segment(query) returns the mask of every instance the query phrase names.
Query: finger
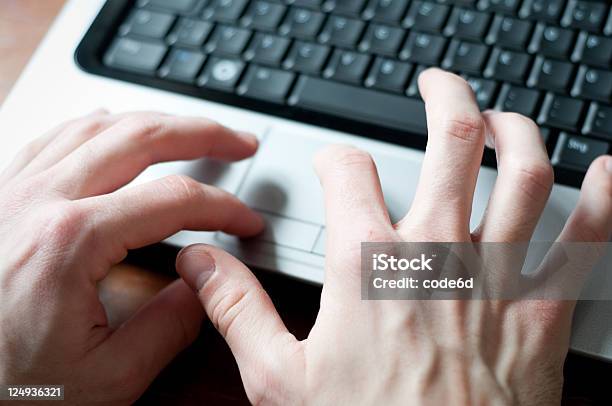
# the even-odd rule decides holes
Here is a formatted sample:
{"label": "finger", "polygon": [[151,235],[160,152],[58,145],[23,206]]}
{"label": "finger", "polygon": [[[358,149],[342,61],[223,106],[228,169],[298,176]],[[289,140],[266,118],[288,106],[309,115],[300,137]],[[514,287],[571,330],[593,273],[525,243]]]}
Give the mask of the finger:
{"label": "finger", "polygon": [[399,224],[399,231],[403,234],[415,224],[426,224],[434,230],[439,228],[454,235],[468,235],[473,195],[484,148],[484,124],[473,92],[467,82],[458,76],[436,69],[428,69],[419,76],[419,88],[426,106],[428,133],[428,141],[417,190],[409,214]]}
{"label": "finger", "polygon": [[176,160],[188,160],[200,158],[204,156],[228,160],[239,160],[251,156],[256,151],[258,144],[256,137],[249,134],[238,133],[206,119],[155,114],[141,114],[126,117],[100,135],[87,142],[50,169],[48,176],[55,181],[52,186],[72,199],[111,192],[128,183],[149,166],[155,163]]}
{"label": "finger", "polygon": [[68,129],[84,121],[87,121],[98,116],[108,114],[106,110],[99,109],[83,117],[67,121],[60,124],[28,144],[20,151],[12,162],[0,175],[0,185],[4,184],[10,179],[14,177],[21,172],[33,162],[38,156],[62,134]]}
{"label": "finger", "polygon": [[[376,167],[370,155],[353,147],[343,146],[330,146],[315,156],[315,168],[323,189],[326,215],[327,253],[334,253],[327,256],[328,270],[325,274],[325,286],[332,289],[334,285],[346,283],[347,274],[338,266],[333,262],[344,262],[339,253],[359,259],[360,242],[375,241],[387,241],[394,233],[384,199]],[[353,269],[349,265],[342,268]]]}
{"label": "finger", "polygon": [[486,242],[530,242],[534,230],[548,200],[553,183],[554,174],[538,126],[529,119],[514,113],[486,112],[483,116],[489,134],[494,143],[497,159],[498,176],[481,224],[474,234],[476,240]]}
{"label": "finger", "polygon": [[261,217],[241,202],[234,196],[220,189],[200,183],[188,177],[176,175],[120,190],[111,194],[89,198],[80,202],[84,207],[84,211],[94,213],[92,221],[101,240],[115,242],[108,246],[109,265],[119,261],[126,255],[127,250],[142,247],[162,240],[182,230],[222,231],[243,237],[255,235],[263,230],[264,223]]}
{"label": "finger", "polygon": [[129,397],[141,394],[165,366],[181,351],[190,345],[198,336],[204,315],[202,307],[193,291],[181,280],[177,280],[165,288],[119,328],[99,347],[95,356],[95,369],[107,379],[111,376],[118,384],[113,386],[117,391],[126,390]]}
{"label": "finger", "polygon": [[584,282],[606,251],[609,241],[612,236],[612,156],[602,156],[595,160],[588,170],[582,185],[579,201],[566,223],[556,242],[551,249],[538,272],[537,282],[541,284],[548,290],[559,296],[555,299],[570,299],[559,302],[558,313],[566,320],[570,320]]}
{"label": "finger", "polygon": [[579,202],[566,223],[558,239],[559,242],[609,242],[612,231],[612,156],[602,156],[595,160],[591,165],[582,184]]}
{"label": "finger", "polygon": [[[254,393],[253,388],[259,387],[258,382],[268,383],[276,381],[283,376],[283,368],[290,364],[293,356],[297,355],[300,345],[293,335],[288,332],[269,297],[251,271],[239,261],[227,253],[211,246],[195,245],[182,250],[177,259],[177,271],[189,286],[196,290],[209,318],[228,344],[237,361],[250,400],[255,404],[261,404],[260,394]],[[275,388],[269,387],[269,393]]]}

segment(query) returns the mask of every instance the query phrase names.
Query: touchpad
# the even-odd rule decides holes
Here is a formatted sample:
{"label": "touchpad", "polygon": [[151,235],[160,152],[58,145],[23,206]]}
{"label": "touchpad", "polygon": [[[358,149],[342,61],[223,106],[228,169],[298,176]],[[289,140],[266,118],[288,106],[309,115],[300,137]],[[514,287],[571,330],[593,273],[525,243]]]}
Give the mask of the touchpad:
{"label": "touchpad", "polygon": [[[330,138],[320,139],[315,136],[284,133],[281,128],[271,131],[262,143],[244,182],[239,191],[239,197],[251,207],[268,213],[319,225],[324,225],[324,211],[322,189],[313,167],[314,154],[330,142]],[[422,152],[388,147],[384,148],[372,142],[351,137],[351,143],[371,153],[376,163],[382,182],[385,199],[393,221],[400,219],[407,211],[412,201],[420,170]],[[346,143],[347,139],[336,140]]]}

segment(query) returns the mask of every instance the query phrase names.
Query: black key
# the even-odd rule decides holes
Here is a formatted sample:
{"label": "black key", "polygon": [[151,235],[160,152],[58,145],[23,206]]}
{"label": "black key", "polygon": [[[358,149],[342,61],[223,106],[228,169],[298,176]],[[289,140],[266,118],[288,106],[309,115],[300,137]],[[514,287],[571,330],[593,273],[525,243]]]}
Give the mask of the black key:
{"label": "black key", "polygon": [[275,66],[279,65],[285,55],[290,43],[289,39],[269,34],[257,33],[247,50],[245,51],[244,56],[246,60]]}
{"label": "black key", "polygon": [[194,10],[197,0],[139,0],[137,5],[141,7],[148,6],[163,9],[173,12],[178,13],[188,13]]}
{"label": "black key", "polygon": [[585,1],[577,0],[569,0],[565,13],[561,21],[562,26],[590,31],[599,32],[606,19],[610,6],[604,2]]}
{"label": "black key", "polygon": [[565,59],[569,54],[574,44],[575,36],[574,31],[546,25],[538,24],[535,31],[534,36],[529,46],[528,51],[531,53],[540,53],[546,56],[550,56]]}
{"label": "black key", "polygon": [[488,49],[485,45],[464,41],[452,40],[450,44],[446,55],[442,63],[442,67],[454,71],[467,72],[480,74],[487,57]]}
{"label": "black key", "polygon": [[363,21],[348,18],[341,16],[330,16],[321,33],[319,36],[319,40],[323,43],[339,46],[349,47],[351,48],[355,46],[362,32],[365,25]]}
{"label": "black key", "polygon": [[335,50],[326,68],[323,73],[325,77],[337,80],[360,84],[365,74],[370,62],[370,56],[354,52],[341,50]]}
{"label": "black key", "polygon": [[401,20],[410,0],[370,0],[370,2],[363,13],[364,19],[373,19],[374,21],[378,21],[392,23],[397,23]]}
{"label": "black key", "polygon": [[398,93],[403,93],[405,89],[408,79],[412,70],[412,64],[406,63],[384,58],[377,58],[374,63],[372,68],[365,82],[365,86]]}
{"label": "black key", "polygon": [[406,17],[402,23],[404,27],[419,30],[433,31],[437,33],[440,32],[447,18],[450,7],[446,5],[437,4],[432,2],[424,1],[415,1],[411,5]]}
{"label": "black key", "polygon": [[198,85],[225,91],[233,91],[245,67],[245,63],[239,60],[211,57],[208,61],[202,74],[197,80]]}
{"label": "black key", "polygon": [[412,97],[417,97],[421,99],[421,97],[418,85],[418,78],[423,71],[427,69],[427,67],[423,65],[418,65],[416,68],[408,87],[405,92],[407,96]]}
{"label": "black key", "polygon": [[484,110],[490,107],[492,103],[492,100],[496,92],[498,87],[498,83],[492,80],[488,80],[480,78],[468,77],[467,80],[473,91],[480,109]]}
{"label": "black key", "polygon": [[544,100],[543,106],[537,121],[540,124],[553,127],[557,127],[569,130],[577,130],[584,108],[584,102],[579,100],[568,97],[556,95],[552,93],[548,93]]}
{"label": "black key", "polygon": [[284,68],[308,73],[319,74],[330,52],[330,48],[328,46],[311,43],[300,41],[296,41],[293,45],[288,56],[283,64]]}
{"label": "black key", "polygon": [[238,94],[271,102],[283,104],[295,77],[294,73],[282,71],[254,65],[251,65],[248,69],[243,80],[237,89]]}
{"label": "black key", "polygon": [[605,35],[610,36],[612,35],[612,11],[609,16],[606,24],[603,31]]}
{"label": "black key", "polygon": [[545,21],[556,22],[560,19],[564,4],[566,0],[524,0],[523,5],[520,10],[519,15],[522,18],[527,18],[539,21]]}
{"label": "black key", "polygon": [[500,80],[522,84],[524,81],[531,64],[531,57],[527,54],[510,51],[502,50],[498,48],[494,48],[489,62],[484,72],[484,76]]}
{"label": "black key", "polygon": [[165,37],[175,20],[175,16],[157,12],[141,9],[137,9],[132,12],[125,23],[120,26],[119,31],[119,35],[136,35],[153,38],[160,39]]}
{"label": "black key", "polygon": [[508,84],[504,84],[497,101],[495,108],[502,111],[515,112],[531,118],[536,117],[537,111],[541,97],[541,95],[539,91],[516,86]]}
{"label": "black key", "polygon": [[441,58],[446,47],[447,40],[443,37],[431,34],[414,32],[411,32],[408,37],[405,44],[399,54],[400,59],[407,60],[422,64],[431,65],[437,65]]}
{"label": "black key", "polygon": [[365,6],[366,0],[326,0],[323,6],[324,11],[347,15],[352,16],[358,16],[361,12]]}
{"label": "black key", "polygon": [[607,153],[609,149],[609,143],[603,141],[595,140],[562,132],[559,137],[555,151],[552,160],[552,165],[585,172],[593,161],[598,157]]}
{"label": "black key", "polygon": [[190,83],[194,81],[194,79],[199,72],[205,60],[205,56],[199,52],[180,49],[174,49],[169,54],[159,71],[159,75],[164,78]]}
{"label": "black key", "polygon": [[490,19],[490,14],[462,8],[455,8],[452,12],[444,32],[445,36],[451,36],[461,38],[477,40],[481,40],[484,36],[489,25]]}
{"label": "black key", "polygon": [[371,24],[366,32],[362,41],[359,46],[360,51],[365,52],[395,56],[399,48],[404,37],[404,30],[402,29],[379,24]]}
{"label": "black key", "polygon": [[496,16],[494,20],[489,34],[486,38],[486,42],[489,44],[522,51],[526,46],[532,32],[533,26],[533,22],[502,16]]}
{"label": "black key", "polygon": [[612,71],[608,70],[603,70],[592,68],[585,66],[581,66],[578,73],[575,84],[572,90],[572,95],[578,97],[596,100],[606,102],[610,102],[612,99]]}
{"label": "black key", "polygon": [[280,35],[288,35],[292,37],[296,37],[308,39],[314,39],[317,34],[320,30],[324,20],[325,16],[323,13],[318,12],[303,8],[294,8],[289,11],[279,30]]}
{"label": "black key", "polygon": [[243,25],[247,26],[247,27],[259,30],[271,31],[276,30],[282,19],[286,11],[286,7],[280,4],[273,3],[266,1],[254,1],[249,7],[241,20]]}
{"label": "black key", "polygon": [[297,107],[343,117],[353,121],[357,120],[385,127],[398,129],[421,135],[427,134],[424,104],[422,101],[401,96],[324,80],[303,75],[298,81],[289,102]]}
{"label": "black key", "polygon": [[156,71],[167,51],[166,45],[159,43],[154,43],[144,42],[128,38],[118,38],[113,44],[107,52],[104,58],[104,63],[109,66],[116,68],[133,71],[151,74]]}
{"label": "black key", "polygon": [[183,18],[178,23],[167,38],[168,42],[173,45],[178,45],[192,47],[201,47],[204,43],[212,30],[213,26],[213,23],[198,20]]}
{"label": "black key", "polygon": [[203,18],[212,20],[232,23],[236,22],[241,15],[249,0],[212,0],[209,6],[204,9]]}
{"label": "black key", "polygon": [[535,61],[531,74],[527,82],[528,87],[535,87],[546,90],[557,91],[563,93],[565,93],[568,88],[574,72],[574,67],[571,63],[559,61],[538,56]]}
{"label": "black key", "polygon": [[478,4],[478,8],[482,10],[489,11],[499,12],[509,14],[514,14],[517,10],[521,0],[480,0]]}
{"label": "black key", "polygon": [[322,0],[287,0],[287,3],[290,4],[298,6],[305,7],[313,8],[317,9],[321,6]]}
{"label": "black key", "polygon": [[251,36],[251,32],[250,30],[226,26],[218,25],[213,32],[210,39],[206,45],[207,52],[211,52],[232,55],[237,55],[241,54],[245,47]]}
{"label": "black key", "polygon": [[612,65],[612,39],[583,32],[579,34],[575,50],[572,56],[572,61],[578,63],[582,62],[588,65],[593,65],[606,68]]}
{"label": "black key", "polygon": [[582,131],[585,135],[600,137],[612,141],[612,106],[608,105],[604,105],[594,102],[590,106]]}

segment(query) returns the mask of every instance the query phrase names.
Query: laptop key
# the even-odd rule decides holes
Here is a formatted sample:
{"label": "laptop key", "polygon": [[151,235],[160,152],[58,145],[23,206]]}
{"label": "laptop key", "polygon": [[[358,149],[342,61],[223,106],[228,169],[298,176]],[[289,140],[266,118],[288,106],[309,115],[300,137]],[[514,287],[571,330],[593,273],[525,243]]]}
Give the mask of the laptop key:
{"label": "laptop key", "polygon": [[236,90],[238,94],[271,102],[283,104],[295,77],[294,73],[272,69],[255,65],[250,65],[243,80]]}
{"label": "laptop key", "polygon": [[403,96],[396,95],[306,76],[302,76],[298,80],[292,95],[289,99],[290,104],[300,108],[338,116],[351,120],[357,120],[385,127],[393,128],[421,135],[427,135],[427,129],[424,102]]}
{"label": "laptop key", "polygon": [[442,68],[449,69],[455,71],[480,74],[488,54],[488,47],[481,44],[464,41],[452,40],[450,44],[445,58],[442,62]]}
{"label": "laptop key", "polygon": [[327,0],[323,5],[323,11],[329,12],[352,16],[359,16],[365,5],[366,0]]}
{"label": "laptop key", "polygon": [[558,22],[564,9],[563,8],[566,0],[524,0],[523,4],[519,12],[519,16],[522,18],[527,18],[538,21]]}
{"label": "laptop key", "polygon": [[494,81],[480,78],[472,77],[468,77],[467,80],[468,83],[471,87],[475,95],[477,103],[478,103],[480,110],[484,110],[490,107],[492,103],[493,99],[498,87],[498,83]]}
{"label": "laptop key", "polygon": [[553,26],[546,26],[539,23],[534,33],[534,36],[528,48],[529,53],[539,53],[548,56],[564,59],[566,59],[574,45],[575,35],[574,31]]}
{"label": "laptop key", "polygon": [[173,49],[170,53],[166,60],[159,71],[159,75],[164,78],[184,82],[191,83],[199,72],[205,60],[205,55],[201,54],[200,52],[181,49]]}
{"label": "laptop key", "polygon": [[292,8],[287,15],[284,21],[279,28],[279,33],[284,36],[297,37],[307,39],[314,39],[319,32],[323,23],[325,16],[323,13],[303,8]]}
{"label": "laptop key", "polygon": [[535,118],[541,97],[541,95],[539,91],[508,84],[504,84],[497,101],[495,108],[498,110],[510,112],[515,112],[523,115],[527,117]]}
{"label": "laptop key", "polygon": [[449,6],[426,1],[414,1],[402,23],[402,25],[406,28],[436,32],[440,32],[447,18],[450,8]]}
{"label": "laptop key", "polygon": [[371,24],[366,32],[362,41],[359,46],[359,51],[386,55],[395,56],[399,48],[404,37],[404,30],[399,28],[389,26],[380,24]]}
{"label": "laptop key", "polygon": [[237,55],[241,54],[245,47],[251,36],[251,31],[246,29],[231,27],[232,26],[217,25],[210,39],[205,47],[206,51],[210,53],[214,52],[218,54],[233,55]]}
{"label": "laptop key", "polygon": [[399,54],[400,59],[427,65],[437,65],[442,57],[444,51],[446,47],[447,40],[443,37],[431,34],[415,32],[411,32],[408,37],[405,44]]}
{"label": "laptop key", "polygon": [[568,97],[557,95],[549,92],[545,97],[542,109],[536,121],[540,124],[552,127],[556,127],[572,131],[577,131],[579,124],[585,105],[583,101]]}
{"label": "laptop key", "polygon": [[565,93],[569,86],[574,71],[574,67],[571,63],[559,61],[538,56],[535,61],[531,74],[527,82],[528,87],[534,87],[545,90],[557,91],[563,93]]}
{"label": "laptop key", "polygon": [[365,82],[365,86],[397,93],[403,93],[412,70],[412,64],[379,57],[375,61]]}
{"label": "laptop key", "polygon": [[201,47],[206,40],[212,30],[213,24],[209,22],[198,20],[183,18],[178,23],[167,38],[168,43],[174,45],[178,45],[192,47]]}
{"label": "laptop key", "polygon": [[127,35],[135,35],[159,39],[164,38],[175,20],[175,15],[166,14],[142,9],[137,9],[131,13],[126,22],[119,27],[119,34],[124,36]]}
{"label": "laptop key", "polygon": [[579,34],[575,50],[572,55],[572,61],[576,63],[583,63],[600,67],[607,68],[612,64],[612,39],[583,32]]}
{"label": "laptop key", "polygon": [[530,38],[533,28],[533,23],[529,21],[521,20],[505,16],[496,16],[492,24],[490,32],[486,38],[486,43],[492,45],[497,45],[503,47],[521,51],[524,50]]}
{"label": "laptop key", "polygon": [[156,71],[167,51],[167,47],[161,43],[144,42],[129,38],[118,38],[111,46],[105,55],[104,59],[104,63],[108,66],[120,69],[134,71],[148,74],[152,74]]}
{"label": "laptop key", "polygon": [[194,10],[197,0],[139,0],[137,5],[141,7],[150,6],[167,10],[173,12],[186,14]]}
{"label": "laptop key", "polygon": [[410,0],[371,0],[363,13],[364,19],[371,19],[375,21],[385,22],[395,24],[399,22],[405,11]]}
{"label": "laptop key", "polygon": [[494,48],[491,55],[489,62],[484,72],[484,76],[488,78],[494,78],[499,80],[522,84],[523,84],[528,71],[531,65],[531,56],[526,54]]}
{"label": "laptop key", "polygon": [[610,6],[604,2],[585,1],[577,0],[569,0],[565,13],[561,21],[562,26],[590,31],[599,32],[607,16]]}
{"label": "laptop key", "polygon": [[327,66],[323,72],[324,77],[336,80],[358,84],[361,84],[371,59],[369,55],[357,53],[349,51],[339,50],[335,50]]}
{"label": "laptop key", "polygon": [[485,11],[502,12],[500,13],[512,14],[516,13],[517,9],[520,4],[520,0],[480,0],[478,4],[478,8]]}
{"label": "laptop key", "polygon": [[207,63],[203,72],[197,80],[197,85],[225,91],[232,91],[234,90],[245,67],[245,63],[239,60],[215,57],[211,57]]}
{"label": "laptop key", "polygon": [[202,16],[204,19],[232,23],[236,22],[245,8],[249,0],[212,0],[209,6],[205,8]]}
{"label": "laptop key", "polygon": [[258,33],[255,36],[249,48],[245,51],[244,56],[247,61],[252,61],[269,65],[278,66],[286,53],[290,43],[289,39],[268,34]]}
{"label": "laptop key", "polygon": [[325,44],[347,47],[354,47],[360,37],[365,25],[362,21],[341,16],[330,16],[321,33],[319,36],[319,41]]}
{"label": "laptop key", "polygon": [[598,157],[602,155],[607,154],[610,146],[608,142],[588,138],[562,132],[559,137],[557,144],[551,163],[555,166],[586,172],[591,163]]}
{"label": "laptop key", "polygon": [[242,18],[241,21],[244,26],[255,29],[267,31],[274,31],[280,23],[286,11],[286,7],[280,4],[273,3],[266,1],[257,1],[252,2],[245,14]]}
{"label": "laptop key", "polygon": [[586,135],[600,137],[612,141],[612,106],[600,104],[600,103],[595,102],[590,105],[582,132]]}
{"label": "laptop key", "polygon": [[477,40],[481,40],[484,36],[489,25],[490,19],[490,14],[473,10],[460,8],[455,8],[451,14],[451,15],[444,31],[444,35],[459,38]]}
{"label": "laptop key", "polygon": [[609,102],[612,101],[612,71],[592,68],[585,66],[580,66],[575,85],[571,92],[573,96],[605,102]]}
{"label": "laptop key", "polygon": [[283,64],[283,68],[307,73],[318,74],[320,73],[325,63],[330,52],[330,48],[327,46],[301,41],[295,41],[289,53],[289,54]]}

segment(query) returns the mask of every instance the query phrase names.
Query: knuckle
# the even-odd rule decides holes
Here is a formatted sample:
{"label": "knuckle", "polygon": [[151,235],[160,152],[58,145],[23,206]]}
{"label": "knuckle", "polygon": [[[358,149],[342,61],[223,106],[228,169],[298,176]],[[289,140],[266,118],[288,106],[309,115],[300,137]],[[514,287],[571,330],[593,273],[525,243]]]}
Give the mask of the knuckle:
{"label": "knuckle", "polygon": [[77,205],[68,203],[63,203],[54,208],[52,207],[44,211],[45,214],[42,217],[42,228],[44,231],[41,235],[47,243],[57,246],[64,246],[73,244],[76,237],[82,230],[86,224],[87,220],[87,216],[83,209]]}
{"label": "knuckle", "polygon": [[140,114],[136,114],[130,115],[120,120],[119,125],[126,130],[129,137],[136,143],[147,143],[155,139],[162,130],[164,126],[163,120],[159,114],[153,113],[142,113]]}
{"label": "knuckle", "polygon": [[168,190],[172,196],[180,200],[191,200],[199,196],[204,193],[203,185],[187,175],[171,175],[161,180],[162,186]]}
{"label": "knuckle", "polygon": [[212,306],[210,311],[211,321],[215,327],[223,337],[227,337],[236,321],[247,305],[249,294],[249,290],[243,286],[237,285],[231,286],[223,285],[217,292],[217,300],[212,302]]}
{"label": "knuckle", "polygon": [[337,148],[335,156],[335,160],[340,167],[348,168],[359,167],[373,167],[374,163],[373,159],[370,154],[362,150],[352,147],[345,146]]}
{"label": "knuckle", "polygon": [[472,113],[462,113],[460,114],[454,114],[447,117],[445,126],[446,132],[450,137],[459,139],[463,141],[475,142],[484,138],[485,123],[480,114]]}
{"label": "knuckle", "polygon": [[539,160],[535,161],[515,163],[512,169],[517,184],[529,197],[536,197],[542,194],[547,195],[550,191],[554,182],[554,172],[550,163],[548,160]]}

